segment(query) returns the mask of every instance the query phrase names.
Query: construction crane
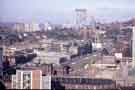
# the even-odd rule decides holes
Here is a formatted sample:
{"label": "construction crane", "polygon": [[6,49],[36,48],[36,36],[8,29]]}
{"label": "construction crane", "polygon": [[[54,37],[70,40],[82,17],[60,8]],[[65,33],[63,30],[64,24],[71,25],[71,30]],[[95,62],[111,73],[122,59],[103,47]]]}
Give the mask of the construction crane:
{"label": "construction crane", "polygon": [[78,27],[80,28],[84,25],[86,24],[87,18],[87,9],[75,9],[76,17],[76,25],[80,26]]}

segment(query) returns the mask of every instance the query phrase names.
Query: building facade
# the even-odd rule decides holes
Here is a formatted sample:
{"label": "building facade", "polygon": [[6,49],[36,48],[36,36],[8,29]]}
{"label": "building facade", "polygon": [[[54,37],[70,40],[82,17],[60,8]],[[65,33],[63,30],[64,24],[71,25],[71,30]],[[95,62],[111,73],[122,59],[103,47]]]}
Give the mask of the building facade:
{"label": "building facade", "polygon": [[49,75],[45,76],[42,76],[42,72],[39,70],[17,70],[16,75],[13,75],[12,78],[12,89],[43,89],[52,90],[50,89],[55,90],[65,90],[74,89],[78,90],[79,89],[83,90],[86,89],[104,89],[102,90],[106,89],[108,90],[112,89],[115,89],[116,87],[116,82],[110,79],[93,78],[84,77],[78,76],[74,77],[76,76],[53,76]]}
{"label": "building facade", "polygon": [[[79,89],[84,90],[90,90],[88,89],[93,90],[93,89],[96,90],[100,90],[98,89],[106,90],[104,89],[109,90],[114,89],[116,88],[116,84],[115,81],[108,79],[99,79],[101,78],[97,79],[95,77],[95,79],[84,77],[75,77],[72,76],[68,77],[52,77],[52,83],[51,85],[53,90],[55,88],[57,90],[62,90],[60,89],[69,90],[81,90]],[[57,87],[58,86],[60,87]]]}
{"label": "building facade", "polygon": [[16,73],[16,75],[12,75],[12,89],[42,89],[42,74],[41,70],[17,70]]}
{"label": "building facade", "polygon": [[23,23],[15,23],[13,27],[13,29],[17,32],[24,32],[24,30],[25,28]]}
{"label": "building facade", "polygon": [[3,74],[3,48],[0,48],[0,76],[4,75]]}
{"label": "building facade", "polygon": [[135,65],[135,27],[132,27],[132,66],[134,69]]}
{"label": "building facade", "polygon": [[40,31],[40,27],[39,24],[35,23],[31,22],[33,23],[18,23],[14,24],[13,29],[17,32],[31,32]]}

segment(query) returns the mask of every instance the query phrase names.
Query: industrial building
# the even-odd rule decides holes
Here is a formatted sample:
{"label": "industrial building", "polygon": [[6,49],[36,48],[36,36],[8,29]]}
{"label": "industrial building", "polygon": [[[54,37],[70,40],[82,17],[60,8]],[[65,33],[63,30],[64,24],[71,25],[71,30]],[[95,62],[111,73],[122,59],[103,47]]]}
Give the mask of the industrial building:
{"label": "industrial building", "polygon": [[49,52],[41,51],[43,52],[40,51],[36,58],[32,61],[35,63],[41,62],[39,63],[42,64],[53,64],[60,65],[60,62],[61,58],[65,58],[66,60],[70,60],[70,54],[67,54],[55,52]]}

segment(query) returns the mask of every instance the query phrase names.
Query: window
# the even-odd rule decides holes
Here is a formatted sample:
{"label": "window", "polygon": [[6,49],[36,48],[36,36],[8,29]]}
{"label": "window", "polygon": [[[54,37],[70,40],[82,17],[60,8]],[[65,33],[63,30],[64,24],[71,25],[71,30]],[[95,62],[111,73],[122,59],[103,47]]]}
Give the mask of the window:
{"label": "window", "polygon": [[31,87],[31,73],[29,72],[24,72],[23,75],[23,89],[30,89]]}

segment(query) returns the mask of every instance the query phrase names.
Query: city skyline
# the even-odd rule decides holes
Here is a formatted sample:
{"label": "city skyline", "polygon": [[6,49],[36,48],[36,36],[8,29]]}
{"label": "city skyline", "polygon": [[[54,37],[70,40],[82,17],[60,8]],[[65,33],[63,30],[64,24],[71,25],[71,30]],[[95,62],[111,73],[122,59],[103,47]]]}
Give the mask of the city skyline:
{"label": "city skyline", "polygon": [[0,11],[2,12],[0,15],[0,21],[12,22],[19,21],[29,22],[33,21],[38,22],[42,22],[49,21],[55,23],[74,23],[75,18],[75,14],[74,9],[77,8],[86,8],[88,11],[88,15],[93,16],[95,16],[96,20],[108,22],[118,20],[126,20],[134,17],[135,13],[135,12],[133,12],[135,8],[134,3],[135,2],[134,0],[130,0],[130,3],[129,0],[101,0],[103,1],[95,0],[73,0],[33,0],[2,0],[0,4]]}

